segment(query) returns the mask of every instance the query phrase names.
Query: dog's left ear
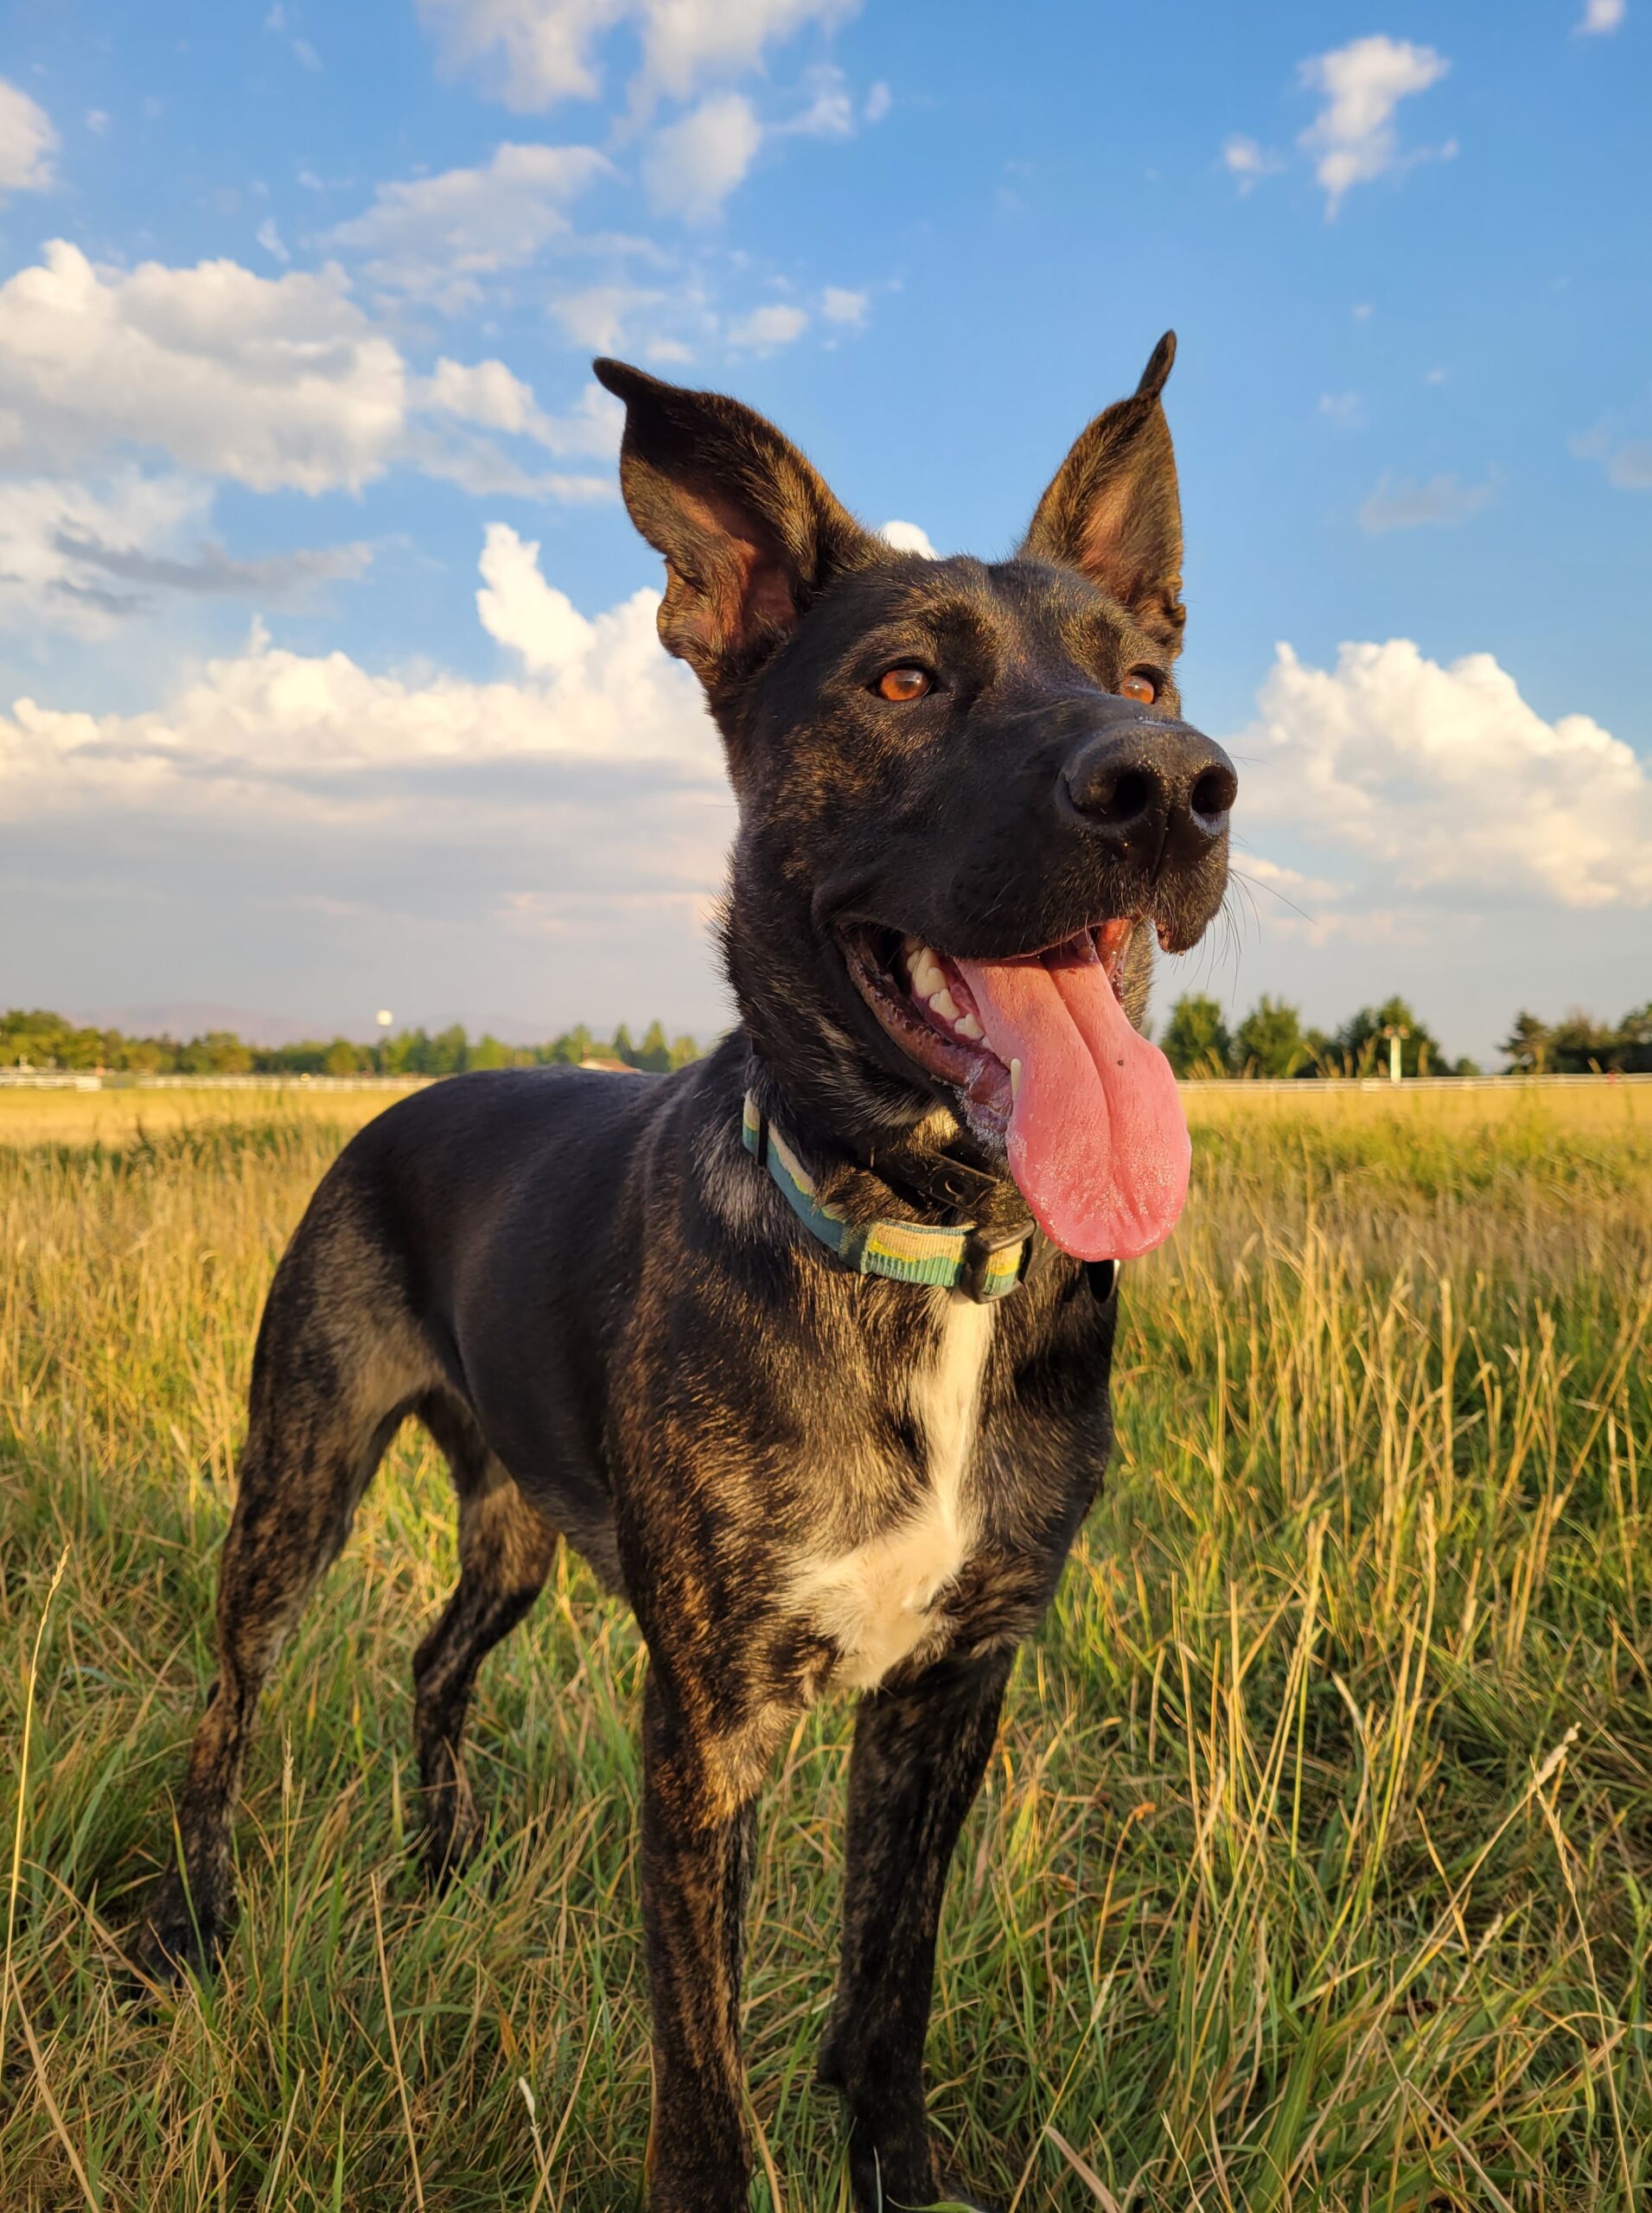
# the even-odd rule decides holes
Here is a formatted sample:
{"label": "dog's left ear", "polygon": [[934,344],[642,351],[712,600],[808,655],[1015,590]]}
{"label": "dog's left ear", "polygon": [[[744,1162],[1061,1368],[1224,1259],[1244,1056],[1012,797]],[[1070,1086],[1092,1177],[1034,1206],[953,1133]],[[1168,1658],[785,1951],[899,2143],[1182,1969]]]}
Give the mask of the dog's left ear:
{"label": "dog's left ear", "polygon": [[1154,350],[1133,396],[1107,409],[1081,433],[1041,500],[1020,551],[1023,557],[1075,568],[1128,610],[1135,622],[1170,654],[1179,651],[1186,612],[1180,601],[1183,531],[1172,443],[1160,396],[1176,354],[1175,333],[1167,331]]}
{"label": "dog's left ear", "polygon": [[714,703],[750,671],[798,622],[816,593],[836,574],[877,558],[877,545],[845,510],[807,459],[765,418],[729,397],[671,386],[624,363],[602,358],[592,365],[597,379],[626,404],[627,417],[621,450],[621,488],[631,520],[667,564],[667,589],[657,622],[667,648],[694,666]]}

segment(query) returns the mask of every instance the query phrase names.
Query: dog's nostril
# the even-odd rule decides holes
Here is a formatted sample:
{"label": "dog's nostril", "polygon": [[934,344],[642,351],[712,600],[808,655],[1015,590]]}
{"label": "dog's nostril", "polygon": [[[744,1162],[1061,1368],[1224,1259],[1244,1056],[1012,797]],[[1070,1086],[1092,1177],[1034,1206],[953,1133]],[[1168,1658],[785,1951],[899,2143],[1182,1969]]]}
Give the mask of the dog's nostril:
{"label": "dog's nostril", "polygon": [[1190,806],[1195,815],[1209,820],[1225,815],[1230,812],[1237,795],[1237,780],[1233,771],[1226,767],[1212,766],[1198,777],[1190,794]]}
{"label": "dog's nostril", "polygon": [[1159,783],[1151,772],[1141,768],[1127,768],[1116,778],[1107,800],[1099,811],[1106,820],[1121,824],[1133,821],[1149,811],[1159,797]]}

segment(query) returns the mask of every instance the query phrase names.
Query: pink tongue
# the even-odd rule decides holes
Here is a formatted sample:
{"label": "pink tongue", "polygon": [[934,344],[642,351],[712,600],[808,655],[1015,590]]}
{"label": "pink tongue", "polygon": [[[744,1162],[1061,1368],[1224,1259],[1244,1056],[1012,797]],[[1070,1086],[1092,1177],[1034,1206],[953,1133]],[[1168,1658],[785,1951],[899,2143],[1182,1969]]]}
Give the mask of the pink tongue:
{"label": "pink tongue", "polygon": [[1132,1026],[1100,962],[1049,967],[1037,960],[982,963],[960,960],[955,963],[969,987],[991,1050],[1005,1063],[1018,1059],[1022,1070],[1007,1133],[1011,1171],[1039,1224],[1056,1244],[1083,1260],[1132,1259],[1157,1247],[1171,1234],[1185,1200],[1191,1148],[1173,1074],[1163,1054]]}

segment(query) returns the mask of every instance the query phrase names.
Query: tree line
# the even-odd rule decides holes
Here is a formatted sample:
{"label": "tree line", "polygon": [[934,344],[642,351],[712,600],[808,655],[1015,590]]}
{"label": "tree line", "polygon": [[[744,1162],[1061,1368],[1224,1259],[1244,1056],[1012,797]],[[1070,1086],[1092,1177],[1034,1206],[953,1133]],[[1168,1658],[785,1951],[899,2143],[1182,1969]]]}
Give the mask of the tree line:
{"label": "tree line", "polygon": [[486,1033],[474,1041],[459,1024],[433,1034],[410,1027],[369,1045],[340,1036],[272,1047],[252,1045],[229,1031],[210,1031],[182,1042],[168,1036],[130,1036],[118,1030],[78,1025],[48,1010],[13,1010],[0,1017],[0,1066],[124,1073],[346,1076],[362,1074],[438,1077],[475,1069],[609,1062],[650,1073],[665,1073],[698,1058],[701,1049],[690,1035],[668,1040],[661,1023],[654,1021],[636,1043],[624,1024],[605,1042],[582,1024],[541,1044],[513,1047]]}
{"label": "tree line", "polygon": [[[511,1046],[485,1032],[473,1041],[461,1024],[431,1034],[422,1027],[404,1029],[373,1044],[339,1037],[271,1047],[252,1045],[229,1031],[211,1031],[184,1041],[76,1024],[49,1011],[14,1009],[0,1017],[0,1067],[157,1074],[381,1075],[437,1077],[477,1069],[609,1062],[650,1073],[666,1073],[698,1058],[703,1049],[686,1033],[670,1039],[656,1019],[636,1043],[624,1024],[606,1041],[582,1024],[539,1045]],[[1399,1031],[1403,1075],[1474,1075],[1483,1072],[1472,1059],[1451,1056],[1402,997],[1361,1009],[1332,1033],[1304,1025],[1298,1007],[1266,995],[1231,1030],[1220,1001],[1189,993],[1173,1004],[1159,1041],[1177,1076],[1297,1078],[1383,1075],[1388,1073],[1392,1032]],[[1652,1002],[1611,1025],[1575,1010],[1552,1025],[1521,1010],[1501,1047],[1510,1073],[1652,1072]]]}
{"label": "tree line", "polygon": [[[1304,1025],[1298,1007],[1266,995],[1231,1030],[1221,1004],[1211,997],[1189,993],[1174,1003],[1159,1042],[1177,1075],[1190,1079],[1244,1076],[1279,1079],[1382,1076],[1389,1073],[1393,1038],[1399,1036],[1402,1075],[1477,1075],[1483,1072],[1471,1058],[1451,1056],[1405,999],[1398,997],[1361,1009],[1333,1032]],[[1652,1003],[1627,1013],[1615,1028],[1577,1010],[1551,1025],[1526,1010],[1518,1014],[1501,1046],[1509,1074],[1652,1073]]]}

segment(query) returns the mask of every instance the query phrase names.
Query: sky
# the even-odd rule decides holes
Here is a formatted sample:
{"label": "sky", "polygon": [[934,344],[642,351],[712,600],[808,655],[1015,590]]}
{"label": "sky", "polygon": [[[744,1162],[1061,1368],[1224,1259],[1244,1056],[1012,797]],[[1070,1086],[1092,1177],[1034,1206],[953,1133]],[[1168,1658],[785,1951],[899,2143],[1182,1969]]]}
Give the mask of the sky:
{"label": "sky", "polygon": [[1268,991],[1325,1026],[1400,991],[1451,1050],[1490,1062],[1516,1008],[1617,1016],[1652,994],[1652,5],[1646,0],[1139,6],[1043,0],[353,0],[349,8],[10,0],[0,53],[0,1001],[91,1015],[210,1004],[305,1029],[369,1034],[375,1010],[540,1036],[578,1020],[712,1032],[730,1018],[706,929],[735,814],[693,680],[654,641],[659,568],[616,500],[617,408],[590,378],[595,351],[739,395],[780,422],[862,519],[940,551],[1005,556],[1075,433],[1134,381],[1163,328],[1181,345],[1167,395],[1187,525],[1184,709],[1240,765],[1232,913],[1158,988],[1209,990],[1237,1014]]}

